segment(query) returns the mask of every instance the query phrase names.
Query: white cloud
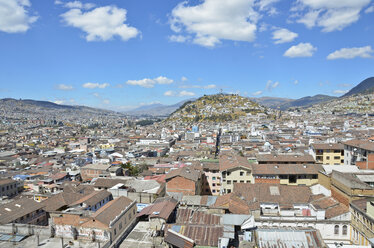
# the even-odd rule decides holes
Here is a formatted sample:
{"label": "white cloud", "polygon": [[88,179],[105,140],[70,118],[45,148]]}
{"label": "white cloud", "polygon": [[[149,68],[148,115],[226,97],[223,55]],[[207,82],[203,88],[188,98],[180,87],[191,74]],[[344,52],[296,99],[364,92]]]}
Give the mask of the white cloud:
{"label": "white cloud", "polygon": [[146,88],[152,88],[157,84],[170,84],[174,82],[173,80],[166,77],[161,76],[153,79],[146,78],[139,80],[128,80],[126,83],[126,84],[131,85],[135,85],[140,86]]}
{"label": "white cloud", "polygon": [[35,22],[38,18],[38,16],[34,16],[29,14],[27,8],[31,7],[29,0],[0,0],[0,31],[11,33],[20,33],[25,32],[29,29],[31,24]]}
{"label": "white cloud", "polygon": [[181,81],[183,82],[188,81],[188,78],[183,76],[182,75]]}
{"label": "white cloud", "polygon": [[106,83],[101,84],[97,83],[93,83],[89,82],[82,85],[83,88],[93,89],[98,88],[103,89],[110,86],[110,84]]}
{"label": "white cloud", "polygon": [[296,79],[293,83],[296,85],[300,84],[299,83],[298,79],[297,81]]}
{"label": "white cloud", "polygon": [[171,79],[165,78],[167,77],[160,76],[159,77],[154,79],[155,82],[159,84],[169,84],[173,83],[173,80]]}
{"label": "white cloud", "polygon": [[371,58],[374,51],[371,47],[372,46],[365,46],[363,47],[343,48],[334,52],[329,54],[327,57],[327,59],[331,60],[338,59],[351,59],[356,57],[367,58]]}
{"label": "white cloud", "polygon": [[78,28],[85,32],[87,34],[85,37],[87,41],[106,41],[113,38],[114,36],[118,36],[124,41],[134,38],[140,33],[135,27],[131,27],[124,23],[126,19],[127,10],[113,6],[105,6],[96,8],[90,11],[82,12],[82,10],[77,8],[71,9],[65,13],[61,15],[66,25]]}
{"label": "white cloud", "polygon": [[290,47],[284,54],[284,56],[293,58],[298,57],[309,57],[313,56],[313,53],[318,49],[314,47],[309,43],[298,43],[300,44]]}
{"label": "white cloud", "polygon": [[272,16],[273,15],[278,14],[278,13],[277,9],[273,6],[272,5],[280,0],[258,0],[256,1],[255,2],[255,6],[257,6],[258,7],[260,11],[266,11],[268,15]]}
{"label": "white cloud", "polygon": [[272,39],[276,41],[274,41],[275,44],[279,44],[284,43],[291,42],[298,37],[298,34],[288,30],[289,29],[282,28],[281,29],[277,29],[277,30],[273,32],[273,36]]}
{"label": "white cloud", "polygon": [[254,96],[257,96],[262,94],[264,92],[260,91],[257,91],[251,94]]}
{"label": "white cloud", "polygon": [[169,36],[169,40],[172,42],[175,42],[182,43],[186,42],[189,38],[188,36],[178,35],[173,35]]}
{"label": "white cloud", "polygon": [[274,82],[272,80],[268,80],[265,89],[266,87],[266,90],[270,91],[275,88],[279,86],[279,82],[278,81]]}
{"label": "white cloud", "polygon": [[309,29],[316,26],[321,27],[323,32],[329,32],[343,29],[351,24],[355,22],[360,18],[360,14],[361,10],[369,4],[371,0],[299,0],[293,8],[291,8],[291,11],[297,11],[298,15],[302,17],[297,20],[297,22],[305,24]]}
{"label": "white cloud", "polygon": [[374,12],[374,5],[372,5],[366,9],[365,12],[367,14]]}
{"label": "white cloud", "polygon": [[338,85],[340,87],[350,87],[353,85],[349,83],[343,83]]}
{"label": "white cloud", "polygon": [[349,91],[347,90],[334,90],[333,93],[334,94],[338,95],[347,93]]}
{"label": "white cloud", "polygon": [[260,16],[257,12],[253,10],[254,4],[253,0],[237,0],[233,1],[221,0],[204,0],[201,4],[193,6],[188,6],[186,1],[179,4],[173,9],[170,17],[171,29],[175,32],[179,33],[184,32],[193,35],[193,43],[208,47],[213,47],[220,43],[221,39],[237,41],[245,41],[252,42],[255,38],[256,24]]}
{"label": "white cloud", "polygon": [[106,105],[110,104],[110,100],[106,99],[105,99],[101,102],[104,102],[102,103]]}
{"label": "white cloud", "polygon": [[93,93],[93,97],[94,96],[98,98],[100,97],[100,94],[98,93]]}
{"label": "white cloud", "polygon": [[69,8],[88,9],[90,9],[95,7],[95,4],[91,3],[83,3],[79,1],[70,1],[72,2],[68,2],[64,4],[64,7]]}
{"label": "white cloud", "polygon": [[180,92],[179,92],[178,96],[180,97],[191,96],[195,96],[195,93],[193,92],[186,91],[182,91]]}
{"label": "white cloud", "polygon": [[60,105],[65,103],[65,101],[63,100],[55,100],[54,103]]}
{"label": "white cloud", "polygon": [[56,87],[58,90],[69,91],[74,89],[73,86],[69,85],[61,84],[57,85]]}
{"label": "white cloud", "polygon": [[178,97],[193,96],[197,95],[193,92],[186,91],[174,92],[176,91],[169,90],[164,93],[164,96],[168,96],[173,97],[177,96]]}

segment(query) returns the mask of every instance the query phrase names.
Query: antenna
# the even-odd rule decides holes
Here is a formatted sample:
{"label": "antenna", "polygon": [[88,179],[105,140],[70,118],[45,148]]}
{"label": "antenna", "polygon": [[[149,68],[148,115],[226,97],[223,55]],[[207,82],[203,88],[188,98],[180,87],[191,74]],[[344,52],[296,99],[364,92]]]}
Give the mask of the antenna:
{"label": "antenna", "polygon": [[223,94],[223,91],[221,87],[220,92],[220,94]]}

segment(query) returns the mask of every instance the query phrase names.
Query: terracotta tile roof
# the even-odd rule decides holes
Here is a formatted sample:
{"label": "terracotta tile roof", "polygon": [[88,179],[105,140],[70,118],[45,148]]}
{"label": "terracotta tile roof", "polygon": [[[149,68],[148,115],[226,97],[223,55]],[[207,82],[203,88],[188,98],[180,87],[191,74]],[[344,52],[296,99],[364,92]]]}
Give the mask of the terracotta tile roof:
{"label": "terracotta tile roof", "polygon": [[343,143],[346,145],[347,145],[363,149],[365,150],[374,151],[374,142],[369,141],[365,140],[350,140]]}
{"label": "terracotta tile roof", "polygon": [[93,214],[93,218],[109,226],[110,222],[120,215],[120,213],[128,207],[133,201],[126,197],[122,196],[120,197],[115,199],[106,204]]}
{"label": "terracotta tile roof", "polygon": [[43,208],[43,204],[37,202],[32,199],[26,198],[20,198],[20,199],[4,204],[0,205],[0,224],[7,224],[19,218],[35,211]]}
{"label": "terracotta tile roof", "polygon": [[258,154],[257,157],[257,161],[260,162],[275,162],[273,163],[280,162],[297,162],[314,163],[315,161],[312,155],[306,154],[301,156],[299,155],[288,155],[280,154],[282,155],[264,154]]}
{"label": "terracotta tile roof", "polygon": [[111,188],[116,185],[120,183],[125,184],[126,182],[126,180],[120,179],[101,178],[100,178],[98,178],[93,185],[97,188]]}
{"label": "terracotta tile roof", "polygon": [[94,191],[89,194],[84,196],[82,195],[80,199],[68,205],[71,205],[69,206],[77,205],[83,203],[84,203],[89,206],[93,206],[102,201],[108,197],[110,197],[112,194],[106,190],[101,190],[99,191]]}
{"label": "terracotta tile roof", "polygon": [[218,196],[216,201],[214,205],[212,206],[217,207],[223,207],[228,209],[230,213],[235,214],[249,214],[249,210],[250,210],[247,202],[243,199],[233,193],[231,193],[226,195]]}
{"label": "terracotta tile roof", "polygon": [[241,195],[245,200],[249,202],[251,208],[253,202],[266,203],[277,203],[280,205],[290,205],[298,203],[303,204],[309,203],[311,196],[311,192],[309,187],[305,186],[293,186],[274,184],[258,183],[254,184],[240,183],[234,183],[234,188],[233,192],[240,197]]}
{"label": "terracotta tile roof", "polygon": [[246,158],[235,154],[230,154],[226,155],[227,154],[220,156],[219,163],[220,171],[225,171],[232,168],[243,167],[245,167],[252,170],[252,166],[251,165]]}
{"label": "terracotta tile roof", "polygon": [[324,169],[321,165],[317,164],[254,164],[252,165],[253,169],[253,175],[307,175],[318,174],[319,171]]}
{"label": "terracotta tile roof", "polygon": [[328,219],[338,216],[339,216],[348,212],[349,212],[349,208],[343,204],[342,203],[338,203],[340,204],[333,206],[335,207],[328,208],[325,213],[325,217]]}
{"label": "terracotta tile roof", "polygon": [[201,178],[201,172],[197,170],[195,170],[189,167],[185,167],[174,170],[172,170],[166,175],[165,180],[168,181],[168,180],[178,176],[180,176],[182,177],[193,181],[196,182]]}
{"label": "terracotta tile roof", "polygon": [[60,210],[62,208],[66,207],[76,201],[80,199],[83,195],[84,194],[66,192],[62,192],[49,198],[42,202],[42,203],[44,206],[45,211],[49,212],[54,211]]}
{"label": "terracotta tile roof", "polygon": [[316,150],[330,150],[328,149],[335,150],[344,150],[344,145],[340,143],[314,143],[310,145]]}

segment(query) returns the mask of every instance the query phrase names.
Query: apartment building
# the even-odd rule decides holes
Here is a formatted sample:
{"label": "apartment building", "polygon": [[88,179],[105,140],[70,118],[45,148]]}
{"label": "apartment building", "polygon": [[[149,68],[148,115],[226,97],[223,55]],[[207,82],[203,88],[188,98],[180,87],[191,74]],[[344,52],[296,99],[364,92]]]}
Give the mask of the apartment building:
{"label": "apartment building", "polygon": [[317,143],[315,144],[311,144],[310,147],[310,152],[318,164],[331,165],[343,165],[344,163],[344,145],[342,144],[337,143],[333,144],[321,143]]}
{"label": "apartment building", "polygon": [[355,200],[350,203],[351,219],[352,231],[351,236],[351,240],[353,244],[358,245],[369,245],[374,246],[374,199],[370,198]]}
{"label": "apartment building", "polygon": [[222,175],[221,186],[221,194],[228,194],[233,192],[234,187],[234,183],[253,183],[252,167],[246,158],[235,154],[231,154],[227,155],[221,155],[219,162],[220,167],[220,171]]}

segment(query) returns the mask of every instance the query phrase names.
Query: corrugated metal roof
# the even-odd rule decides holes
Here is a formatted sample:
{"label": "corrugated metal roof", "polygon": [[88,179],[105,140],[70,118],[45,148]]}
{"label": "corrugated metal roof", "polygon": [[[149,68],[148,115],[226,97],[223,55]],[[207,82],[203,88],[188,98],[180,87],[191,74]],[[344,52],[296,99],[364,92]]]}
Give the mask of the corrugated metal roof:
{"label": "corrugated metal roof", "polygon": [[221,220],[223,225],[234,225],[241,226],[245,221],[251,217],[251,215],[247,215],[233,214],[224,214]]}
{"label": "corrugated metal roof", "polygon": [[307,230],[301,230],[295,229],[297,230],[277,229],[259,229],[255,232],[257,232],[258,242],[259,248],[271,248],[275,247],[284,248],[318,248],[323,247],[322,242],[319,238],[318,231],[313,229]]}

